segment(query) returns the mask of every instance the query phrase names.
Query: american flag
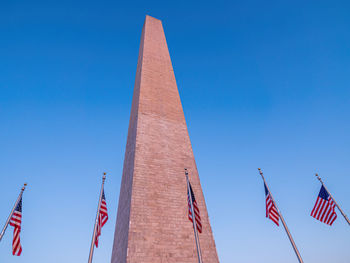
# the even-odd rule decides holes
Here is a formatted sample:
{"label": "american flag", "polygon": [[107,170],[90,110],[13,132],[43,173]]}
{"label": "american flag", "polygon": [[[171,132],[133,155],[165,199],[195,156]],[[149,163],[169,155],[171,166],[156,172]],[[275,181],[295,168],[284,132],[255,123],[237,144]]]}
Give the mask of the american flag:
{"label": "american flag", "polygon": [[314,207],[310,215],[320,221],[329,225],[332,225],[335,220],[336,220],[337,216],[336,212],[335,211],[335,204],[333,200],[331,198],[329,194],[326,190],[323,185],[322,185]]}
{"label": "american flag", "polygon": [[12,248],[12,254],[18,256],[20,256],[22,251],[22,249],[20,241],[21,223],[22,219],[22,196],[16,207],[14,211],[10,220],[10,225],[14,227],[13,239]]}
{"label": "american flag", "polygon": [[270,194],[264,182],[265,193],[266,197],[266,217],[271,219],[278,227],[279,225],[279,214],[273,202]]}
{"label": "american flag", "polygon": [[192,213],[191,208],[191,202],[190,198],[189,193],[191,193],[193,208],[195,215],[196,227],[199,233],[202,233],[202,227],[200,213],[195,197],[195,196],[190,183],[188,183],[189,187],[188,192],[188,216],[189,220],[193,223]]}
{"label": "american flag", "polygon": [[99,236],[101,235],[101,230],[102,228],[106,223],[108,219],[108,217],[106,201],[105,195],[103,189],[102,198],[99,211],[97,227],[96,232],[95,242],[95,246],[98,247]]}

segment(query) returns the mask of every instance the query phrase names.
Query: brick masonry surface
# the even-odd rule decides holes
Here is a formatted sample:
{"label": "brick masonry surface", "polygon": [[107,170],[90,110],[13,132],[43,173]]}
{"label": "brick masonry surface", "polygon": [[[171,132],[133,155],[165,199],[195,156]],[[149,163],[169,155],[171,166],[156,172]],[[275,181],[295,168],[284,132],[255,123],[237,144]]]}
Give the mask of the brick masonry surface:
{"label": "brick masonry surface", "polygon": [[192,223],[187,218],[187,192],[184,168],[188,168],[190,179],[202,217],[203,233],[199,235],[204,263],[215,263],[219,262],[213,236],[201,187],[180,99],[169,53],[161,21],[146,15],[142,33],[131,112],[122,179],[111,263],[197,263],[197,256]]}

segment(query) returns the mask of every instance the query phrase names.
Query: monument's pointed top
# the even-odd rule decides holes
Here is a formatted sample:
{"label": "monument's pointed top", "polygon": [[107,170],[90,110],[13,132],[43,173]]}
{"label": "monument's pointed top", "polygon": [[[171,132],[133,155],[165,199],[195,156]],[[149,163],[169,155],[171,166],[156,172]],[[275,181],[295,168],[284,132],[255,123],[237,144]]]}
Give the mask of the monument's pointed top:
{"label": "monument's pointed top", "polygon": [[146,16],[145,20],[149,20],[147,19],[152,20],[156,20],[161,21],[161,20],[149,15],[146,15]]}

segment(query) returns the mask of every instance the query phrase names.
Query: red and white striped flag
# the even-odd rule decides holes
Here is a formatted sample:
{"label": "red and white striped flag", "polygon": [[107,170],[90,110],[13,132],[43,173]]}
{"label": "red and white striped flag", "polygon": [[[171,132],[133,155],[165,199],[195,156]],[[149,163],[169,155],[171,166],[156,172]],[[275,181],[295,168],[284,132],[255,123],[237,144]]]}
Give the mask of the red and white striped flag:
{"label": "red and white striped flag", "polygon": [[191,186],[190,182],[188,182],[188,183],[190,189],[188,189],[188,217],[189,219],[193,224],[193,220],[191,208],[191,202],[190,198],[189,193],[191,193],[193,208],[195,216],[196,226],[197,229],[199,233],[202,233],[202,227],[200,213],[195,197],[194,193]]}
{"label": "red and white striped flag", "polygon": [[95,242],[95,246],[98,247],[99,236],[101,235],[101,230],[102,228],[106,223],[108,219],[108,217],[106,201],[105,195],[103,190],[101,202],[99,211],[97,227],[96,232]]}
{"label": "red and white striped flag", "polygon": [[21,224],[22,220],[22,196],[16,207],[13,213],[9,224],[14,227],[13,237],[12,250],[12,254],[18,256],[20,256],[22,252],[22,249],[20,241]]}
{"label": "red and white striped flag", "polygon": [[265,184],[264,184],[266,199],[266,217],[271,219],[278,227],[279,225],[279,214],[276,207],[275,206],[273,202],[269,192]]}
{"label": "red and white striped flag", "polygon": [[335,204],[334,202],[327,191],[324,187],[323,185],[322,185],[318,196],[314,207],[310,215],[320,221],[329,225],[332,225],[335,220],[336,220],[337,216],[336,212],[335,211]]}

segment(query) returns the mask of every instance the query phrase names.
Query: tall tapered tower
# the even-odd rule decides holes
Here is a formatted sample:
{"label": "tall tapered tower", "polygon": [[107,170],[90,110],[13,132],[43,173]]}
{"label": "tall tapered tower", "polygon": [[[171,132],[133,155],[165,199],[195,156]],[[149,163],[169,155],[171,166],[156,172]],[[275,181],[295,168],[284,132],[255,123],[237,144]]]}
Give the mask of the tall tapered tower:
{"label": "tall tapered tower", "polygon": [[199,236],[203,259],[204,263],[218,263],[219,261],[195,162],[171,61],[161,21],[146,15],[142,32],[127,141],[117,217],[111,263],[193,263],[197,261],[196,248],[192,225],[187,216],[187,190],[184,168],[188,169],[190,179],[202,217],[203,232]]}

